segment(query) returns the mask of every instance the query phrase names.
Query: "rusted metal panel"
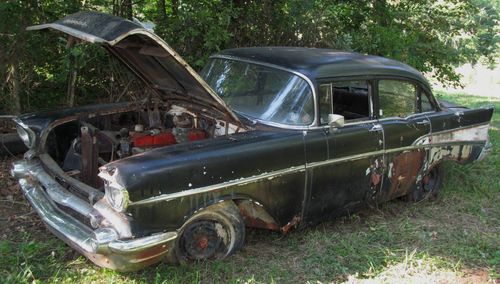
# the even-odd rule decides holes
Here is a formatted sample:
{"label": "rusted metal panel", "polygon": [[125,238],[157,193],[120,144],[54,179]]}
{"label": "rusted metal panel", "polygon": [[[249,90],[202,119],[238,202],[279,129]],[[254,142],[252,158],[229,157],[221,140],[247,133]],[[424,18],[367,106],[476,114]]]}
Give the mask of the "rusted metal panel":
{"label": "rusted metal panel", "polygon": [[248,200],[244,200],[237,203],[240,211],[240,213],[244,220],[247,227],[259,228],[272,230],[279,231],[280,229],[274,218],[270,216],[268,212],[261,205],[256,203]]}
{"label": "rusted metal panel", "polygon": [[285,234],[287,234],[288,233],[300,223],[301,219],[299,216],[294,216],[293,219],[284,226],[281,228],[281,232]]}
{"label": "rusted metal panel", "polygon": [[[377,202],[381,202],[405,195],[409,193],[416,186],[416,182],[424,169],[426,164],[426,152],[423,148],[416,150],[403,152],[394,156],[391,161],[386,167],[386,174],[384,178],[384,184],[374,198]],[[372,173],[372,186],[376,185],[381,182],[380,172],[374,171]]]}
{"label": "rusted metal panel", "polygon": [[91,186],[95,187],[99,187],[102,182],[97,176],[98,170],[98,146],[96,137],[93,135],[92,130],[85,126],[81,128],[81,139],[82,159],[82,163],[81,178],[83,182]]}

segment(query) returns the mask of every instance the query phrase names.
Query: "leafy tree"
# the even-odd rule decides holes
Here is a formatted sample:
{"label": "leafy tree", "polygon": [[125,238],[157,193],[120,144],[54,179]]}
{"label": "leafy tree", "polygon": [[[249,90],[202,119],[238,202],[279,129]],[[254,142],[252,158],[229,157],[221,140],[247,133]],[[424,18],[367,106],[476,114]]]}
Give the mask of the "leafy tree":
{"label": "leafy tree", "polygon": [[121,16],[126,18],[152,21],[156,24],[155,31],[197,69],[202,67],[210,54],[226,48],[250,46],[291,46],[324,47],[379,55],[403,61],[423,72],[430,72],[440,81],[447,84],[458,84],[460,79],[454,70],[455,65],[485,61],[491,67],[495,66],[499,53],[499,20],[500,0],[361,0],[355,1],[337,0],[88,0],[5,0],[0,3],[0,107],[5,112],[20,112],[44,108],[113,100],[134,89],[130,83],[130,76],[98,46],[68,42],[64,35],[48,32],[26,32],[25,28],[30,25],[54,21],[68,14],[81,10],[96,10]]}

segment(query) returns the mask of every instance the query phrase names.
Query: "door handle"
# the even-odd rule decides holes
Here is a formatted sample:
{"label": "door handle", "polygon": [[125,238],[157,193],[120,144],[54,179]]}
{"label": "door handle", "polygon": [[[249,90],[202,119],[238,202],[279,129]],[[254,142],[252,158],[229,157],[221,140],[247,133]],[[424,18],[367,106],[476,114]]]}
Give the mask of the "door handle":
{"label": "door handle", "polygon": [[368,131],[373,132],[378,131],[382,131],[382,125],[378,124],[374,124],[370,130]]}
{"label": "door handle", "polygon": [[418,125],[425,125],[430,124],[430,121],[428,120],[422,120],[424,121],[419,121],[415,123]]}

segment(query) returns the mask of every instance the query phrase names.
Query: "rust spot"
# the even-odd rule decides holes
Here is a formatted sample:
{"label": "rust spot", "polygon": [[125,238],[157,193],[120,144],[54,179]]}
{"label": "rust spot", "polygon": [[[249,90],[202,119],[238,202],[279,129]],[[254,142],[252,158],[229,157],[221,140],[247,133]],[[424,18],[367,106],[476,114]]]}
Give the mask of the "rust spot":
{"label": "rust spot", "polygon": [[81,181],[91,186],[96,188],[101,185],[101,180],[97,177],[98,169],[98,146],[96,138],[92,130],[87,127],[81,127],[81,148],[82,164]]}
{"label": "rust spot", "polygon": [[375,173],[372,173],[371,177],[371,181],[372,185],[378,185],[380,183],[381,179],[381,175],[374,172]]}
{"label": "rust spot", "polygon": [[168,250],[167,246],[165,245],[157,245],[153,247],[141,252],[137,253],[134,258],[140,260],[144,261],[147,265],[152,264],[157,262],[159,258],[161,258]]}
{"label": "rust spot", "polygon": [[299,216],[294,216],[293,219],[280,229],[285,234],[287,234],[291,229],[296,227],[296,225],[298,225],[301,219]]}
{"label": "rust spot", "polygon": [[397,197],[402,196],[410,192],[410,191],[415,184],[414,182],[418,174],[422,167],[424,161],[425,155],[425,151],[421,150],[417,151],[413,151],[402,153],[396,156],[393,160],[393,165],[394,166],[390,167],[391,172],[387,174],[390,178],[390,186],[389,191],[385,193],[384,199],[391,199]]}
{"label": "rust spot", "polygon": [[207,248],[209,242],[207,237],[204,236],[202,237],[198,240],[198,246],[203,250]]}
{"label": "rust spot", "polygon": [[277,231],[281,229],[279,227],[273,218],[269,215],[263,207],[259,206],[253,202],[246,200],[238,202],[239,211],[244,220],[247,227],[259,228],[273,230]]}

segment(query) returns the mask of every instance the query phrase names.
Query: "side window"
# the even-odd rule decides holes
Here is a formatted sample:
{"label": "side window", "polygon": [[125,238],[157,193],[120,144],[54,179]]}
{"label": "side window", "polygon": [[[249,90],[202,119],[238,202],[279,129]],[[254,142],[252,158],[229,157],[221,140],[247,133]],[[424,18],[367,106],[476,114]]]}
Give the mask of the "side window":
{"label": "side window", "polygon": [[378,85],[379,89],[379,115],[381,118],[388,117],[405,117],[416,112],[416,86],[413,84],[408,82],[396,80],[380,80]]}
{"label": "side window", "polygon": [[434,111],[435,109],[431,102],[429,100],[428,95],[424,92],[423,91],[420,93],[421,107],[421,112],[423,112]]}
{"label": "side window", "polygon": [[322,125],[328,124],[328,114],[338,114],[344,116],[345,120],[355,121],[369,119],[369,107],[368,82],[363,80],[354,80],[350,81],[341,81],[321,84],[319,88],[319,99],[320,121]]}

